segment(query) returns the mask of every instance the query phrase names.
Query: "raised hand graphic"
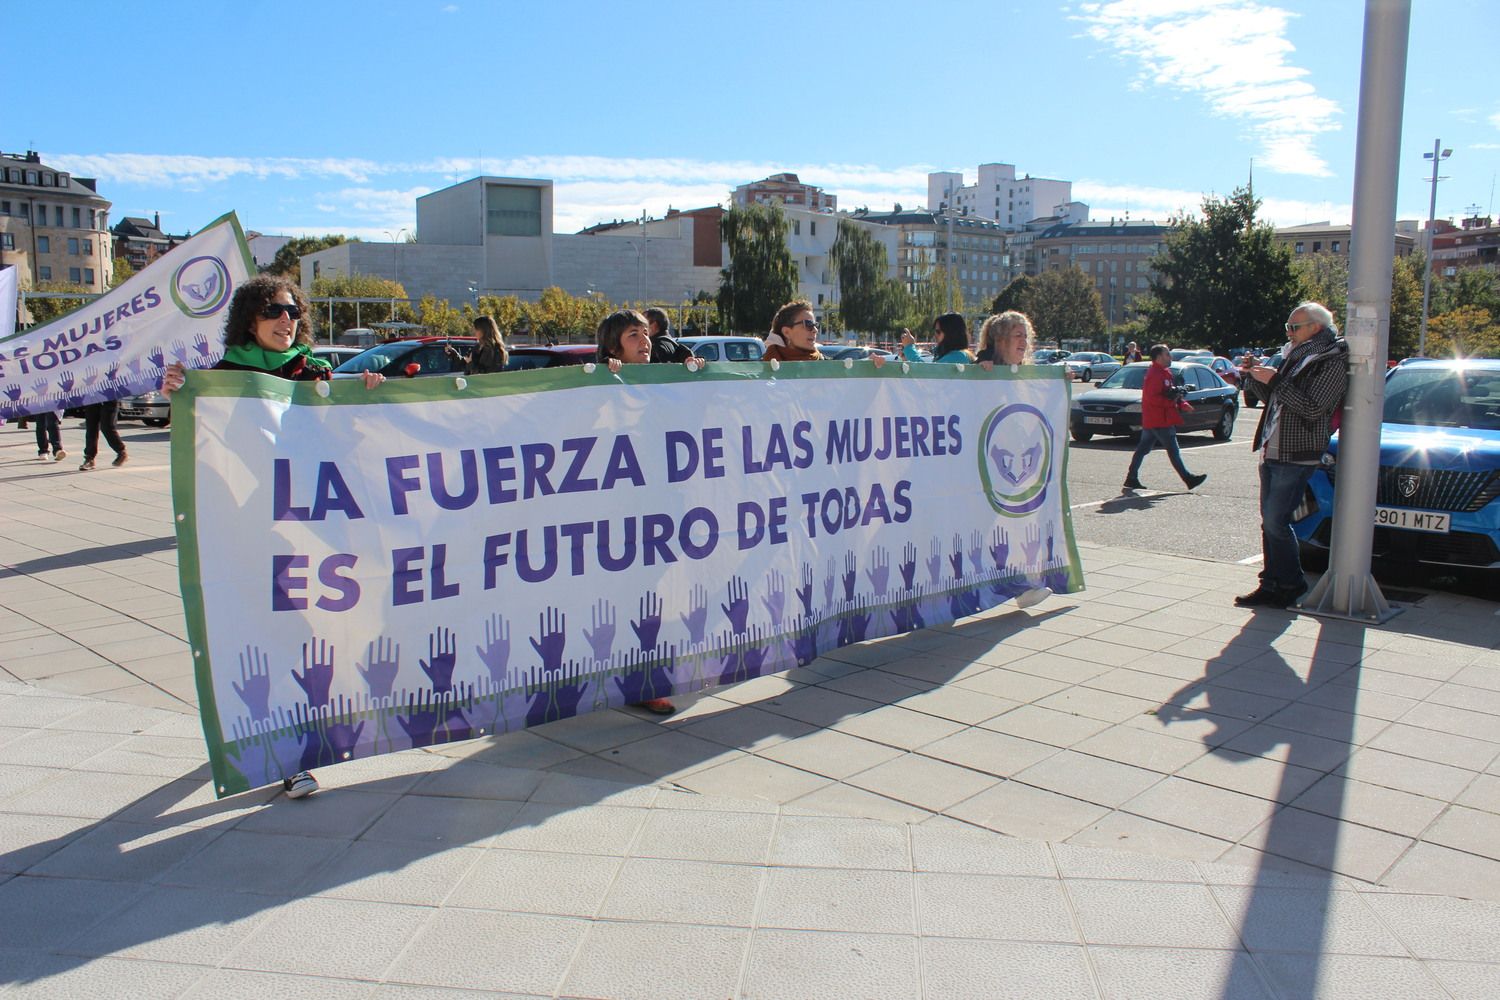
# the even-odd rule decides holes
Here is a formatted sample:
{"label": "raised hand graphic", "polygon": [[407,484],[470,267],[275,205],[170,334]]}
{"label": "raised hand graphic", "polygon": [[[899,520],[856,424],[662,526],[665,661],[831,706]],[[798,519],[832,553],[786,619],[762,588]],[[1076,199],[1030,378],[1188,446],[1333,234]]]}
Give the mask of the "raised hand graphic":
{"label": "raised hand graphic", "polygon": [[302,644],[303,673],[299,675],[293,667],[292,676],[305,693],[307,704],[312,707],[327,705],[334,673],[334,648],[325,641],[320,641],[314,636],[310,642]]}
{"label": "raised hand graphic", "polygon": [[247,709],[252,720],[259,721],[270,718],[269,702],[270,681],[267,657],[257,647],[247,646],[245,652],[239,655],[239,661],[242,682],[232,682],[235,691]]}
{"label": "raised hand graphic", "polygon": [[982,555],[984,551],[983,535],[977,530],[971,532],[968,552],[970,572],[976,574],[982,571]]}
{"label": "raised hand graphic", "polygon": [[700,584],[695,584],[690,591],[690,600],[689,613],[679,616],[692,644],[703,643],[706,629],[708,606],[708,591]]}
{"label": "raised hand graphic", "polygon": [[356,669],[365,682],[371,698],[377,700],[388,698],[392,694],[395,680],[399,671],[399,645],[389,638],[379,637],[367,645],[366,666],[356,661]]}
{"label": "raised hand graphic", "polygon": [[543,670],[558,670],[561,666],[566,640],[565,630],[566,616],[555,607],[549,607],[546,612],[538,615],[538,635],[530,640],[531,645],[541,659]]}
{"label": "raised hand graphic", "polygon": [[847,552],[845,559],[845,571],[842,577],[844,600],[851,602],[854,598],[854,593],[858,578],[856,558],[852,552]]}
{"label": "raised hand graphic", "polygon": [[509,624],[498,614],[491,614],[485,625],[485,641],[482,646],[476,645],[476,654],[487,670],[490,678],[496,688],[502,688],[505,683],[511,644],[511,636]]}
{"label": "raised hand graphic", "polygon": [[647,591],[640,600],[639,609],[639,619],[630,623],[637,637],[639,651],[646,652],[654,650],[657,646],[662,620],[663,603],[653,591]]}
{"label": "raised hand graphic", "polygon": [[106,382],[112,383],[116,381],[120,372],[120,366],[118,361],[111,362],[104,375]]}
{"label": "raised hand graphic", "polygon": [[37,379],[32,384],[32,392],[35,396],[44,398],[47,394],[51,384],[45,379]]}
{"label": "raised hand graphic", "polygon": [[165,367],[165,354],[159,346],[154,348],[148,353],[147,358],[156,369],[161,369]]}
{"label": "raised hand graphic", "polygon": [[75,384],[75,377],[73,372],[69,371],[64,371],[59,378],[59,387],[64,393],[71,392]]}
{"label": "raised hand graphic", "polygon": [[186,343],[179,339],[172,341],[170,346],[172,358],[179,363],[186,364],[188,357],[188,348]]}
{"label": "raised hand graphic", "polygon": [[990,552],[996,571],[1004,571],[1006,567],[1009,553],[1009,540],[1007,532],[1001,527],[997,526],[993,530],[991,540]]}
{"label": "raised hand graphic", "polygon": [[915,545],[908,541],[903,548],[902,561],[898,566],[901,576],[904,590],[911,591],[914,586],[916,563],[918,553]]}
{"label": "raised hand graphic", "polygon": [[963,578],[963,567],[962,540],[961,536],[955,533],[953,540],[953,551],[949,557],[949,562],[953,572],[953,577],[955,581]]}
{"label": "raised hand graphic", "polygon": [[200,333],[195,336],[193,344],[194,349],[202,360],[206,361],[213,356],[213,351],[207,338],[204,334]]}
{"label": "raised hand graphic", "polygon": [[435,632],[429,634],[429,659],[419,661],[421,668],[430,680],[433,692],[444,693],[452,690],[452,677],[456,661],[456,638],[452,631],[440,626]]}
{"label": "raised hand graphic", "polygon": [[1054,563],[1055,559],[1055,524],[1049,520],[1046,527],[1046,542],[1047,564],[1050,565]]}
{"label": "raised hand graphic", "polygon": [[83,383],[86,388],[90,388],[98,382],[101,374],[99,370],[96,366],[91,366],[83,370]]}
{"label": "raised hand graphic", "polygon": [[1039,526],[1033,523],[1026,526],[1025,537],[1023,544],[1023,549],[1027,562],[1027,567],[1031,568],[1037,566],[1038,558],[1042,544],[1042,534]]}
{"label": "raised hand graphic", "polygon": [[827,563],[826,573],[824,578],[823,587],[825,598],[824,606],[829,608],[833,603],[834,590],[836,583],[836,565],[834,560],[830,558]]}
{"label": "raised hand graphic", "polygon": [[20,385],[10,383],[5,386],[3,390],[4,395],[13,402],[19,401],[24,391]]}
{"label": "raised hand graphic", "polygon": [[943,551],[941,542],[934,536],[930,543],[930,554],[926,564],[931,585],[936,586],[940,584],[942,579]]}
{"label": "raised hand graphic", "polygon": [[442,707],[441,701],[435,700],[431,691],[424,691],[419,694],[408,695],[406,715],[397,714],[396,719],[401,728],[407,735],[411,747],[418,748],[432,745],[435,741],[435,735]]}
{"label": "raised hand graphic", "polygon": [[745,632],[749,609],[748,586],[740,577],[734,576],[727,586],[728,605],[721,605],[721,609],[729,620],[732,632],[739,635]]}
{"label": "raised hand graphic", "polygon": [[584,629],[584,637],[589,644],[596,662],[608,662],[612,653],[617,621],[613,607],[606,601],[601,598],[591,610],[591,629]]}
{"label": "raised hand graphic", "polygon": [[779,628],[784,618],[786,596],[785,591],[785,580],[781,573],[774,570],[767,575],[766,585],[767,589],[767,596],[761,600],[766,610],[770,621]]}
{"label": "raised hand graphic", "polygon": [[885,548],[877,546],[871,553],[870,568],[865,571],[866,577],[871,586],[872,592],[878,595],[884,595],[888,592],[890,571],[889,554]]}
{"label": "raised hand graphic", "polygon": [[805,616],[812,616],[813,570],[805,561],[802,565],[802,585],[794,591],[800,602]]}
{"label": "raised hand graphic", "polygon": [[801,626],[793,642],[793,653],[799,665],[805,666],[815,660],[818,655],[818,633],[821,622],[820,616],[813,616],[802,620]]}

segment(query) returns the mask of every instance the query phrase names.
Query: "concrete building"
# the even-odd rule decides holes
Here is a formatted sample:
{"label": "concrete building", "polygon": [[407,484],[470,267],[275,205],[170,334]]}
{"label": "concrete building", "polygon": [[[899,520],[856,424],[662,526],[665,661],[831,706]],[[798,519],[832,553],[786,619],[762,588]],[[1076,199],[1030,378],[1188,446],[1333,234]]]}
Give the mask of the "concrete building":
{"label": "concrete building", "polygon": [[95,179],[76,177],[43,162],[39,153],[28,151],[21,154],[0,152],[0,266],[15,265],[21,291],[32,289],[45,282],[67,282],[97,293],[108,289],[112,276],[113,246],[107,218],[112,204],[97,193]]}
{"label": "concrete building", "polygon": [[[1274,229],[1274,238],[1276,242],[1289,248],[1295,256],[1324,253],[1347,257],[1350,251],[1350,238],[1353,227],[1349,224],[1336,225],[1325,221]],[[1394,251],[1396,256],[1407,256],[1419,245],[1413,232],[1398,224],[1394,237]]]}
{"label": "concrete building", "polygon": [[175,235],[166,234],[161,230],[159,213],[154,213],[152,220],[141,217],[125,217],[111,229],[114,240],[114,256],[125,258],[134,270],[138,272],[153,261],[189,238],[191,234]]}
{"label": "concrete building", "polygon": [[551,180],[480,176],[417,198],[417,243],[350,242],[302,257],[302,285],[309,291],[316,278],[347,274],[369,274],[399,282],[413,301],[429,294],[457,305],[484,295],[512,295],[534,302],[546,287],[557,286],[576,296],[599,294],[615,302],[677,302],[717,288],[722,256],[718,235],[719,207],[669,213],[665,218],[596,226],[576,235],[553,233],[553,184]]}
{"label": "concrete building", "polygon": [[939,172],[928,174],[927,209],[935,212],[950,208],[962,214],[995,221],[1008,230],[1017,230],[1038,218],[1060,216],[1081,221],[1087,219],[1087,206],[1072,201],[1071,182],[1025,175],[1018,178],[1013,164],[991,163],[979,165],[975,184],[965,186],[963,173]]}
{"label": "concrete building", "polygon": [[1150,266],[1150,259],[1162,250],[1169,226],[1151,221],[1111,220],[1056,224],[1035,235],[1032,245],[1037,273],[1075,266],[1090,279],[1099,293],[1107,324],[1111,329],[1134,318],[1133,305],[1135,299],[1146,292],[1153,272]]}
{"label": "concrete building", "polygon": [[868,213],[854,217],[861,221],[891,228],[894,232],[896,277],[910,291],[915,292],[920,283],[930,277],[937,265],[944,265],[963,292],[966,304],[973,306],[989,303],[1012,278],[1006,228],[994,221],[978,217],[928,211],[893,211],[886,213]]}
{"label": "concrete building", "polygon": [[738,206],[759,203],[763,204],[777,202],[788,208],[800,208],[818,212],[835,213],[837,209],[837,197],[826,193],[821,188],[802,183],[795,173],[780,173],[761,180],[738,186],[734,191],[733,202]]}
{"label": "concrete building", "polygon": [[257,268],[263,269],[270,265],[281,248],[291,241],[292,237],[281,235],[272,235],[251,231],[246,231],[246,240]]}
{"label": "concrete building", "polygon": [[1462,268],[1478,267],[1493,271],[1500,270],[1500,226],[1494,226],[1490,217],[1472,217],[1463,220],[1460,227],[1447,226],[1433,228],[1432,261],[1433,273],[1445,277],[1455,277]]}

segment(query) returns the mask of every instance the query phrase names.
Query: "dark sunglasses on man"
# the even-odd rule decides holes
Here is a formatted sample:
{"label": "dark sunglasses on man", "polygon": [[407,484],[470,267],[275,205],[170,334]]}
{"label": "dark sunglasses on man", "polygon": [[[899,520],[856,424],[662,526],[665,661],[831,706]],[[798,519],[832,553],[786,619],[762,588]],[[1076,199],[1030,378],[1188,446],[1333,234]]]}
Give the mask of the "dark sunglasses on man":
{"label": "dark sunglasses on man", "polygon": [[259,314],[262,319],[275,320],[284,313],[292,320],[298,320],[301,316],[301,309],[295,304],[271,302],[263,306]]}

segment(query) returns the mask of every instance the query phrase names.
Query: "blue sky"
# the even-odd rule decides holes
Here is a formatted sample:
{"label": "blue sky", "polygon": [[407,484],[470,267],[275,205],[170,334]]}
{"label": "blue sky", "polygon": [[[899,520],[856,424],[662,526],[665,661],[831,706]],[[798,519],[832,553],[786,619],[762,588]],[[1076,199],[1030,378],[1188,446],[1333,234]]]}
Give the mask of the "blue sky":
{"label": "blue sky", "polygon": [[[231,4],[4,3],[10,81],[28,81],[0,118],[0,149],[39,149],[48,162],[98,180],[116,218],[160,212],[165,229],[190,231],[233,209],[247,229],[286,234],[341,232],[378,240],[415,226],[415,196],[481,173],[554,178],[557,230],[723,202],[734,185],[787,169],[839,195],[841,207],[922,204],[927,171],[1005,161],[1032,175],[1068,179],[1096,217],[1164,218],[1254,177],[1265,216],[1278,225],[1350,218],[1364,3],[1353,0],[1104,0],[1097,2],[791,2],[532,3],[432,0]],[[1426,218],[1430,171],[1423,157],[1437,137],[1454,150],[1438,189],[1438,217],[1494,213],[1500,160],[1500,90],[1480,49],[1500,39],[1500,1],[1414,0],[1410,39],[1397,216]]]}

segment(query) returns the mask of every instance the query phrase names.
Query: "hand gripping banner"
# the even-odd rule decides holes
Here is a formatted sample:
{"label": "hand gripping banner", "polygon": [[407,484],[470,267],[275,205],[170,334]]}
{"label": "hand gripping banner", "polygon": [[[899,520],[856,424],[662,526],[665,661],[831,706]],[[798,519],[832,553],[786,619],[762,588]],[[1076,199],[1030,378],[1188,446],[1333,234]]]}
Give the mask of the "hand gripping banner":
{"label": "hand gripping banner", "polygon": [[953,621],[1045,584],[1060,593],[1083,588],[1065,483],[1068,386],[1056,366],[984,372],[970,365],[713,365],[695,373],[674,365],[589,366],[477,377],[413,379],[366,390],[355,380],[313,385],[236,372],[194,372],[174,402],[172,466],[181,577],[205,736],[219,796],[341,761],[533,726],[597,709],[726,684],[808,663],[830,648]]}
{"label": "hand gripping banner", "polygon": [[237,218],[232,213],[218,219],[110,292],[63,316],[0,341],[0,418],[6,419],[112,400],[158,388],[164,368],[175,360],[190,368],[211,367],[223,353],[223,313],[236,286],[256,271]]}

